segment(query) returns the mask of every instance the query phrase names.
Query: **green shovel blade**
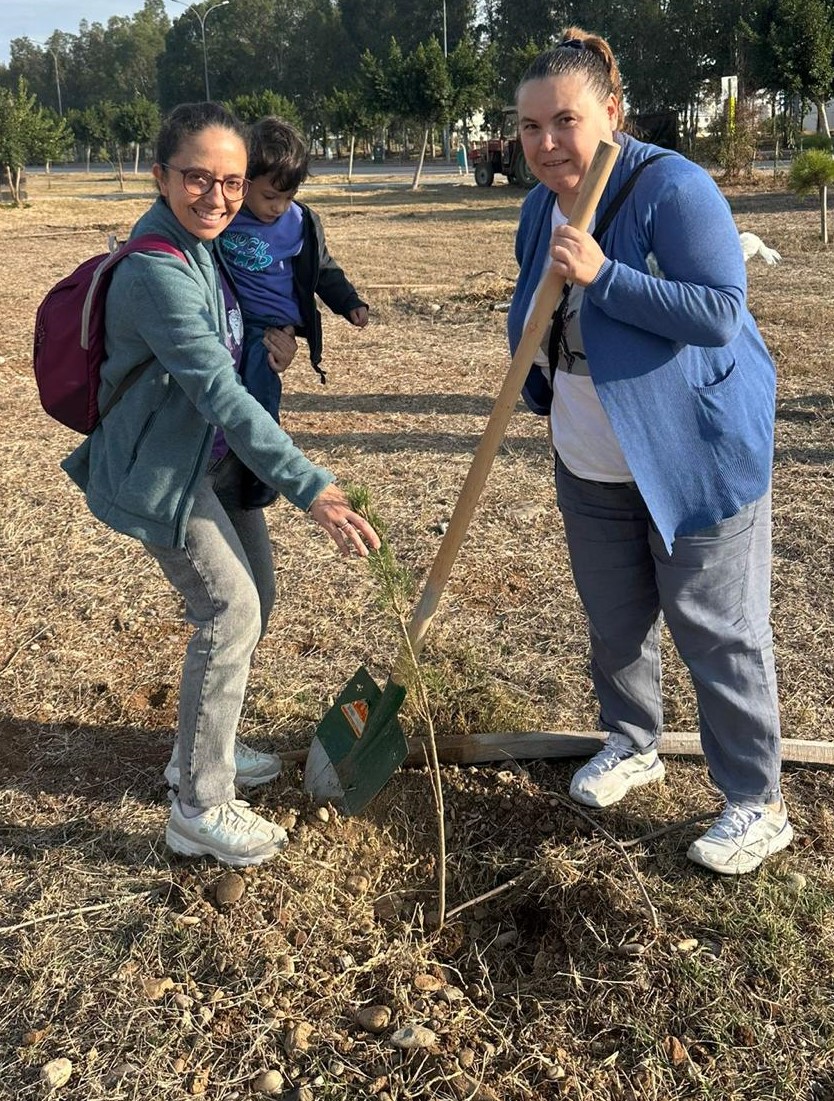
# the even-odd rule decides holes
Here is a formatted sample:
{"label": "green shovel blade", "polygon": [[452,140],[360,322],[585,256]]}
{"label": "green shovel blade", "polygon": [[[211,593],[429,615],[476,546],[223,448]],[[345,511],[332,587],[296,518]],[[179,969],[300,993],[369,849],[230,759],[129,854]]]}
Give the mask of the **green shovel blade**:
{"label": "green shovel blade", "polygon": [[[396,716],[406,696],[405,688],[389,680],[382,692],[363,666],[353,676],[322,720],[317,729],[313,747],[317,742],[332,767],[329,787],[319,783],[309,771],[305,775],[305,787],[315,796],[331,798],[339,802],[347,814],[358,814],[376,796],[408,756],[408,747]],[[311,748],[311,757],[320,761],[322,753]],[[333,771],[337,780],[335,793],[332,777]]]}

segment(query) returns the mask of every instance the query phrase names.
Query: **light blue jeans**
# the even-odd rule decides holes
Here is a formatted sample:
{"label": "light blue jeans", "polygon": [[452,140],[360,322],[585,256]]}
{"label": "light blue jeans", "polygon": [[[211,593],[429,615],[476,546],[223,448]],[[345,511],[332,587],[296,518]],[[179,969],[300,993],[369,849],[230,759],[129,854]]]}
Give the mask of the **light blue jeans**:
{"label": "light blue jeans", "polygon": [[204,809],[235,799],[234,743],[253,651],[266,629],[275,598],[275,587],[272,550],[262,510],[244,510],[240,504],[245,468],[231,452],[209,469],[197,488],[182,549],[145,544],[146,549],[158,562],[166,578],[185,601],[185,618],[195,629],[187,647],[180,688],[178,730],[181,801]]}
{"label": "light blue jeans", "polygon": [[643,752],[656,747],[663,725],[659,637],[662,614],[695,686],[701,739],[711,777],[728,800],[749,806],[779,800],[780,731],[770,612],[771,535],[770,493],[714,526],[675,540],[671,556],[666,550],[635,483],[600,483],[577,478],[557,459],[556,470],[557,500],[562,513],[573,574],[589,622],[593,682],[600,705],[601,729],[627,734]]}

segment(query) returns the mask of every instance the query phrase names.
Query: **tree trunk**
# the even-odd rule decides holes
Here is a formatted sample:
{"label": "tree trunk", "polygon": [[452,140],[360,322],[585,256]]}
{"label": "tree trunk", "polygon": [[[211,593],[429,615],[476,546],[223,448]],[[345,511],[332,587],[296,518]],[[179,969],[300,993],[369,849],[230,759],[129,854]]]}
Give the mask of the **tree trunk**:
{"label": "tree trunk", "polygon": [[827,207],[827,186],[823,184],[820,188],[820,202],[821,224],[821,235],[823,243],[826,245],[828,244],[828,230]]}
{"label": "tree trunk", "polygon": [[429,135],[429,128],[425,129],[423,142],[420,157],[417,165],[412,183],[412,190],[417,190],[419,187],[419,181],[423,166]]}
{"label": "tree trunk", "polygon": [[[15,179],[12,174],[11,166],[6,164],[5,169],[10,195],[15,206],[20,206],[19,193],[15,183]],[[19,169],[18,171],[18,180],[19,178]]]}
{"label": "tree trunk", "polygon": [[91,151],[91,145],[88,144],[86,147],[86,170],[88,176],[90,173]]}
{"label": "tree trunk", "polygon": [[352,177],[354,160],[355,144],[355,134],[352,134],[350,141],[349,162],[347,175],[348,183],[352,183]]}
{"label": "tree trunk", "polygon": [[828,138],[831,139],[831,132],[826,111],[825,104],[820,97],[815,103],[818,112],[817,127],[818,132],[823,131]]}
{"label": "tree trunk", "polygon": [[134,175],[138,175],[139,170],[140,148],[140,144],[138,141],[135,144]]}

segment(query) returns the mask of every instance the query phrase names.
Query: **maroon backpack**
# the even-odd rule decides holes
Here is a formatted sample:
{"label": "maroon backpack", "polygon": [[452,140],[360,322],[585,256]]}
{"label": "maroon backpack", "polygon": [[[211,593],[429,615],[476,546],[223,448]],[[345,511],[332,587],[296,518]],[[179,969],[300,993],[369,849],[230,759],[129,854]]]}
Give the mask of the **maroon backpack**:
{"label": "maroon backpack", "polygon": [[114,266],[123,258],[137,251],[166,253],[187,262],[185,255],[165,238],[155,235],[143,235],[132,240],[112,253],[95,256],[82,263],[71,274],[54,285],[40,304],[36,316],[33,359],[35,376],[42,406],[50,416],[78,432],[89,434],[153,359],[133,367],[102,410],[98,409],[98,396],[101,364],[105,358],[105,301]]}

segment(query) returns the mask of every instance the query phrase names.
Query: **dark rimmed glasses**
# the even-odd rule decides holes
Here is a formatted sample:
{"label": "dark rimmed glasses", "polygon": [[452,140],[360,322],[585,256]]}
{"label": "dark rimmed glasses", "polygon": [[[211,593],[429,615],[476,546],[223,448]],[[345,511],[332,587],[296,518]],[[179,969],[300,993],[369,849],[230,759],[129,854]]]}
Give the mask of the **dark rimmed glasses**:
{"label": "dark rimmed glasses", "polygon": [[178,171],[182,175],[184,189],[189,194],[196,197],[208,194],[219,182],[223,194],[226,199],[233,202],[242,200],[248,192],[250,181],[245,177],[235,175],[219,178],[205,170],[191,167],[183,168],[163,162],[162,167]]}

